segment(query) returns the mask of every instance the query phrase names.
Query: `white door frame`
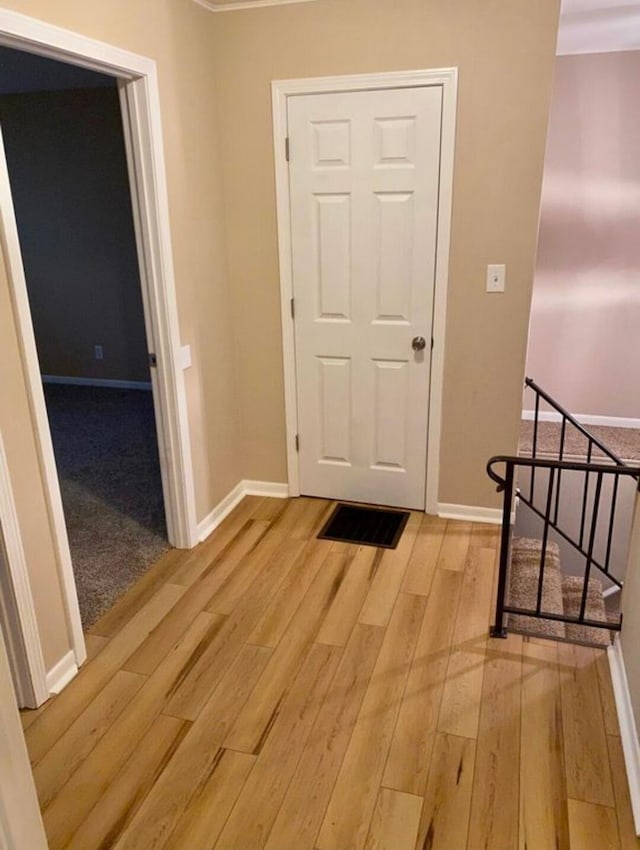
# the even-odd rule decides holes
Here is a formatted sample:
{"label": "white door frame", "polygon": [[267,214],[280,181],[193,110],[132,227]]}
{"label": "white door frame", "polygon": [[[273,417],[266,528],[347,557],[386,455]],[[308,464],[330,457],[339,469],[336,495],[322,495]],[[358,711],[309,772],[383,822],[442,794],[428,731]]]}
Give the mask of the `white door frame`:
{"label": "white door frame", "polygon": [[288,97],[297,95],[390,89],[440,85],[443,91],[441,142],[441,158],[434,297],[432,363],[430,385],[425,509],[427,513],[438,514],[438,499],[447,289],[448,282],[457,94],[457,68],[436,69],[273,81],[272,86],[272,102],[280,276],[281,303],[289,492],[292,497],[300,495],[298,453],[296,447],[298,428],[294,325],[291,308],[293,293],[290,196],[289,189],[289,170],[286,155]]}
{"label": "white door frame", "polygon": [[[124,129],[129,165],[148,346],[157,355],[157,369],[151,369],[169,542],[179,548],[190,548],[198,542],[193,473],[173,267],[158,80],[155,61],[8,10],[0,9],[0,44],[119,77]],[[0,155],[0,227],[30,407],[36,430],[36,438],[71,644],[78,667],[87,658],[65,522],[43,391],[5,157]]]}
{"label": "white door frame", "polygon": [[14,681],[17,698],[21,707],[36,708],[48,699],[49,695],[42,649],[28,573],[3,440],[0,432],[0,561],[4,563],[4,568],[0,564],[0,615],[6,626],[5,643]]}

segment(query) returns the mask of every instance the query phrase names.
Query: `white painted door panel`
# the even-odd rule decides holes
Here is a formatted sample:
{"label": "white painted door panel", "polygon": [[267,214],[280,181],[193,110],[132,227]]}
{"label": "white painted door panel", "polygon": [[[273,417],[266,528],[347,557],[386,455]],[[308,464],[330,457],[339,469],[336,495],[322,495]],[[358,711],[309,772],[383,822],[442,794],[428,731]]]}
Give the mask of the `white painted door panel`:
{"label": "white painted door panel", "polygon": [[[300,489],[303,494],[423,509],[425,494],[431,339],[437,233],[442,87],[430,86],[418,88],[296,96],[289,98],[288,123],[291,146],[290,177],[297,389],[300,445]],[[428,344],[422,352],[412,351],[412,338],[423,336]]]}

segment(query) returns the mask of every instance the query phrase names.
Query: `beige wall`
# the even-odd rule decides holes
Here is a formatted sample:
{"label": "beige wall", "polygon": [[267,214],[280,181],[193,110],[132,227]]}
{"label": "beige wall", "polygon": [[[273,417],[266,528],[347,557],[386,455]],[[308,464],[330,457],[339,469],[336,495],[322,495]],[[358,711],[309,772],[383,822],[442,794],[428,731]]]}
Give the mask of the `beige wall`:
{"label": "beige wall", "polygon": [[637,386],[640,364],[638,329],[640,322],[640,121],[637,106],[640,89],[640,51],[558,57],[545,164],[538,259],[534,285],[527,372],[565,406],[575,413],[640,419],[640,396]]}
{"label": "beige wall", "polygon": [[[440,502],[493,506],[499,503],[484,469],[488,457],[516,449],[547,119],[559,9],[557,0],[484,0],[322,0],[312,3],[216,15],[212,52],[215,57],[230,273],[233,298],[239,400],[240,444],[246,478],[286,481],[285,436],[270,88],[273,79],[454,66],[460,69],[453,220],[447,331]],[[505,296],[485,295],[486,263],[506,262],[509,282]]]}
{"label": "beige wall", "polygon": [[[141,290],[118,89],[99,88],[0,95],[0,118],[14,202],[41,372],[46,375],[148,382],[150,380]],[[104,360],[95,360],[94,345],[103,345]]]}
{"label": "beige wall", "polygon": [[[241,478],[236,449],[236,410],[229,295],[223,234],[224,223],[219,170],[212,41],[213,15],[189,0],[59,0],[4,0],[3,6],[156,59],[158,63],[179,315],[182,342],[191,344],[194,366],[185,373],[195,475],[198,518],[202,519]],[[42,634],[47,667],[59,660],[69,648],[44,501],[42,484],[19,359],[5,275],[0,278],[0,425],[6,442],[35,597],[37,617]]]}

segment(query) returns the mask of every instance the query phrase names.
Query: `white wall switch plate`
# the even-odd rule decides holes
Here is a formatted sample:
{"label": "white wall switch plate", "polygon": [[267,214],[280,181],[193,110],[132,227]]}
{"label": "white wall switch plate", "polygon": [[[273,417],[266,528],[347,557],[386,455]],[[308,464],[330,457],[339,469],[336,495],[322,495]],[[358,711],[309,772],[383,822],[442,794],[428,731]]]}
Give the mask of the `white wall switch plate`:
{"label": "white wall switch plate", "polygon": [[491,264],[487,266],[487,274],[486,291],[490,293],[505,292],[506,272],[506,266],[503,264]]}
{"label": "white wall switch plate", "polygon": [[190,368],[192,364],[191,354],[191,350],[190,345],[183,345],[180,350],[181,366],[183,370]]}

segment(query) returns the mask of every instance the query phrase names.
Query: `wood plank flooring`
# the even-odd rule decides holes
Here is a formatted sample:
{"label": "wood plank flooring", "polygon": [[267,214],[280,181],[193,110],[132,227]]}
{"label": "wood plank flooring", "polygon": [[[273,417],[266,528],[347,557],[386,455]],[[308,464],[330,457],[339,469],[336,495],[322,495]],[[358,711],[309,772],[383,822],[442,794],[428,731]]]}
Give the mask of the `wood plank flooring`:
{"label": "wood plank flooring", "polygon": [[210,538],[191,552],[169,552],[89,631],[89,660],[69,687],[37,712],[23,712],[22,719],[51,850],[592,850],[637,848],[608,670],[603,652],[511,636],[505,642],[487,639],[496,575],[498,528],[412,515],[397,550],[388,551],[315,539],[333,503],[307,498],[285,501],[247,497]]}

